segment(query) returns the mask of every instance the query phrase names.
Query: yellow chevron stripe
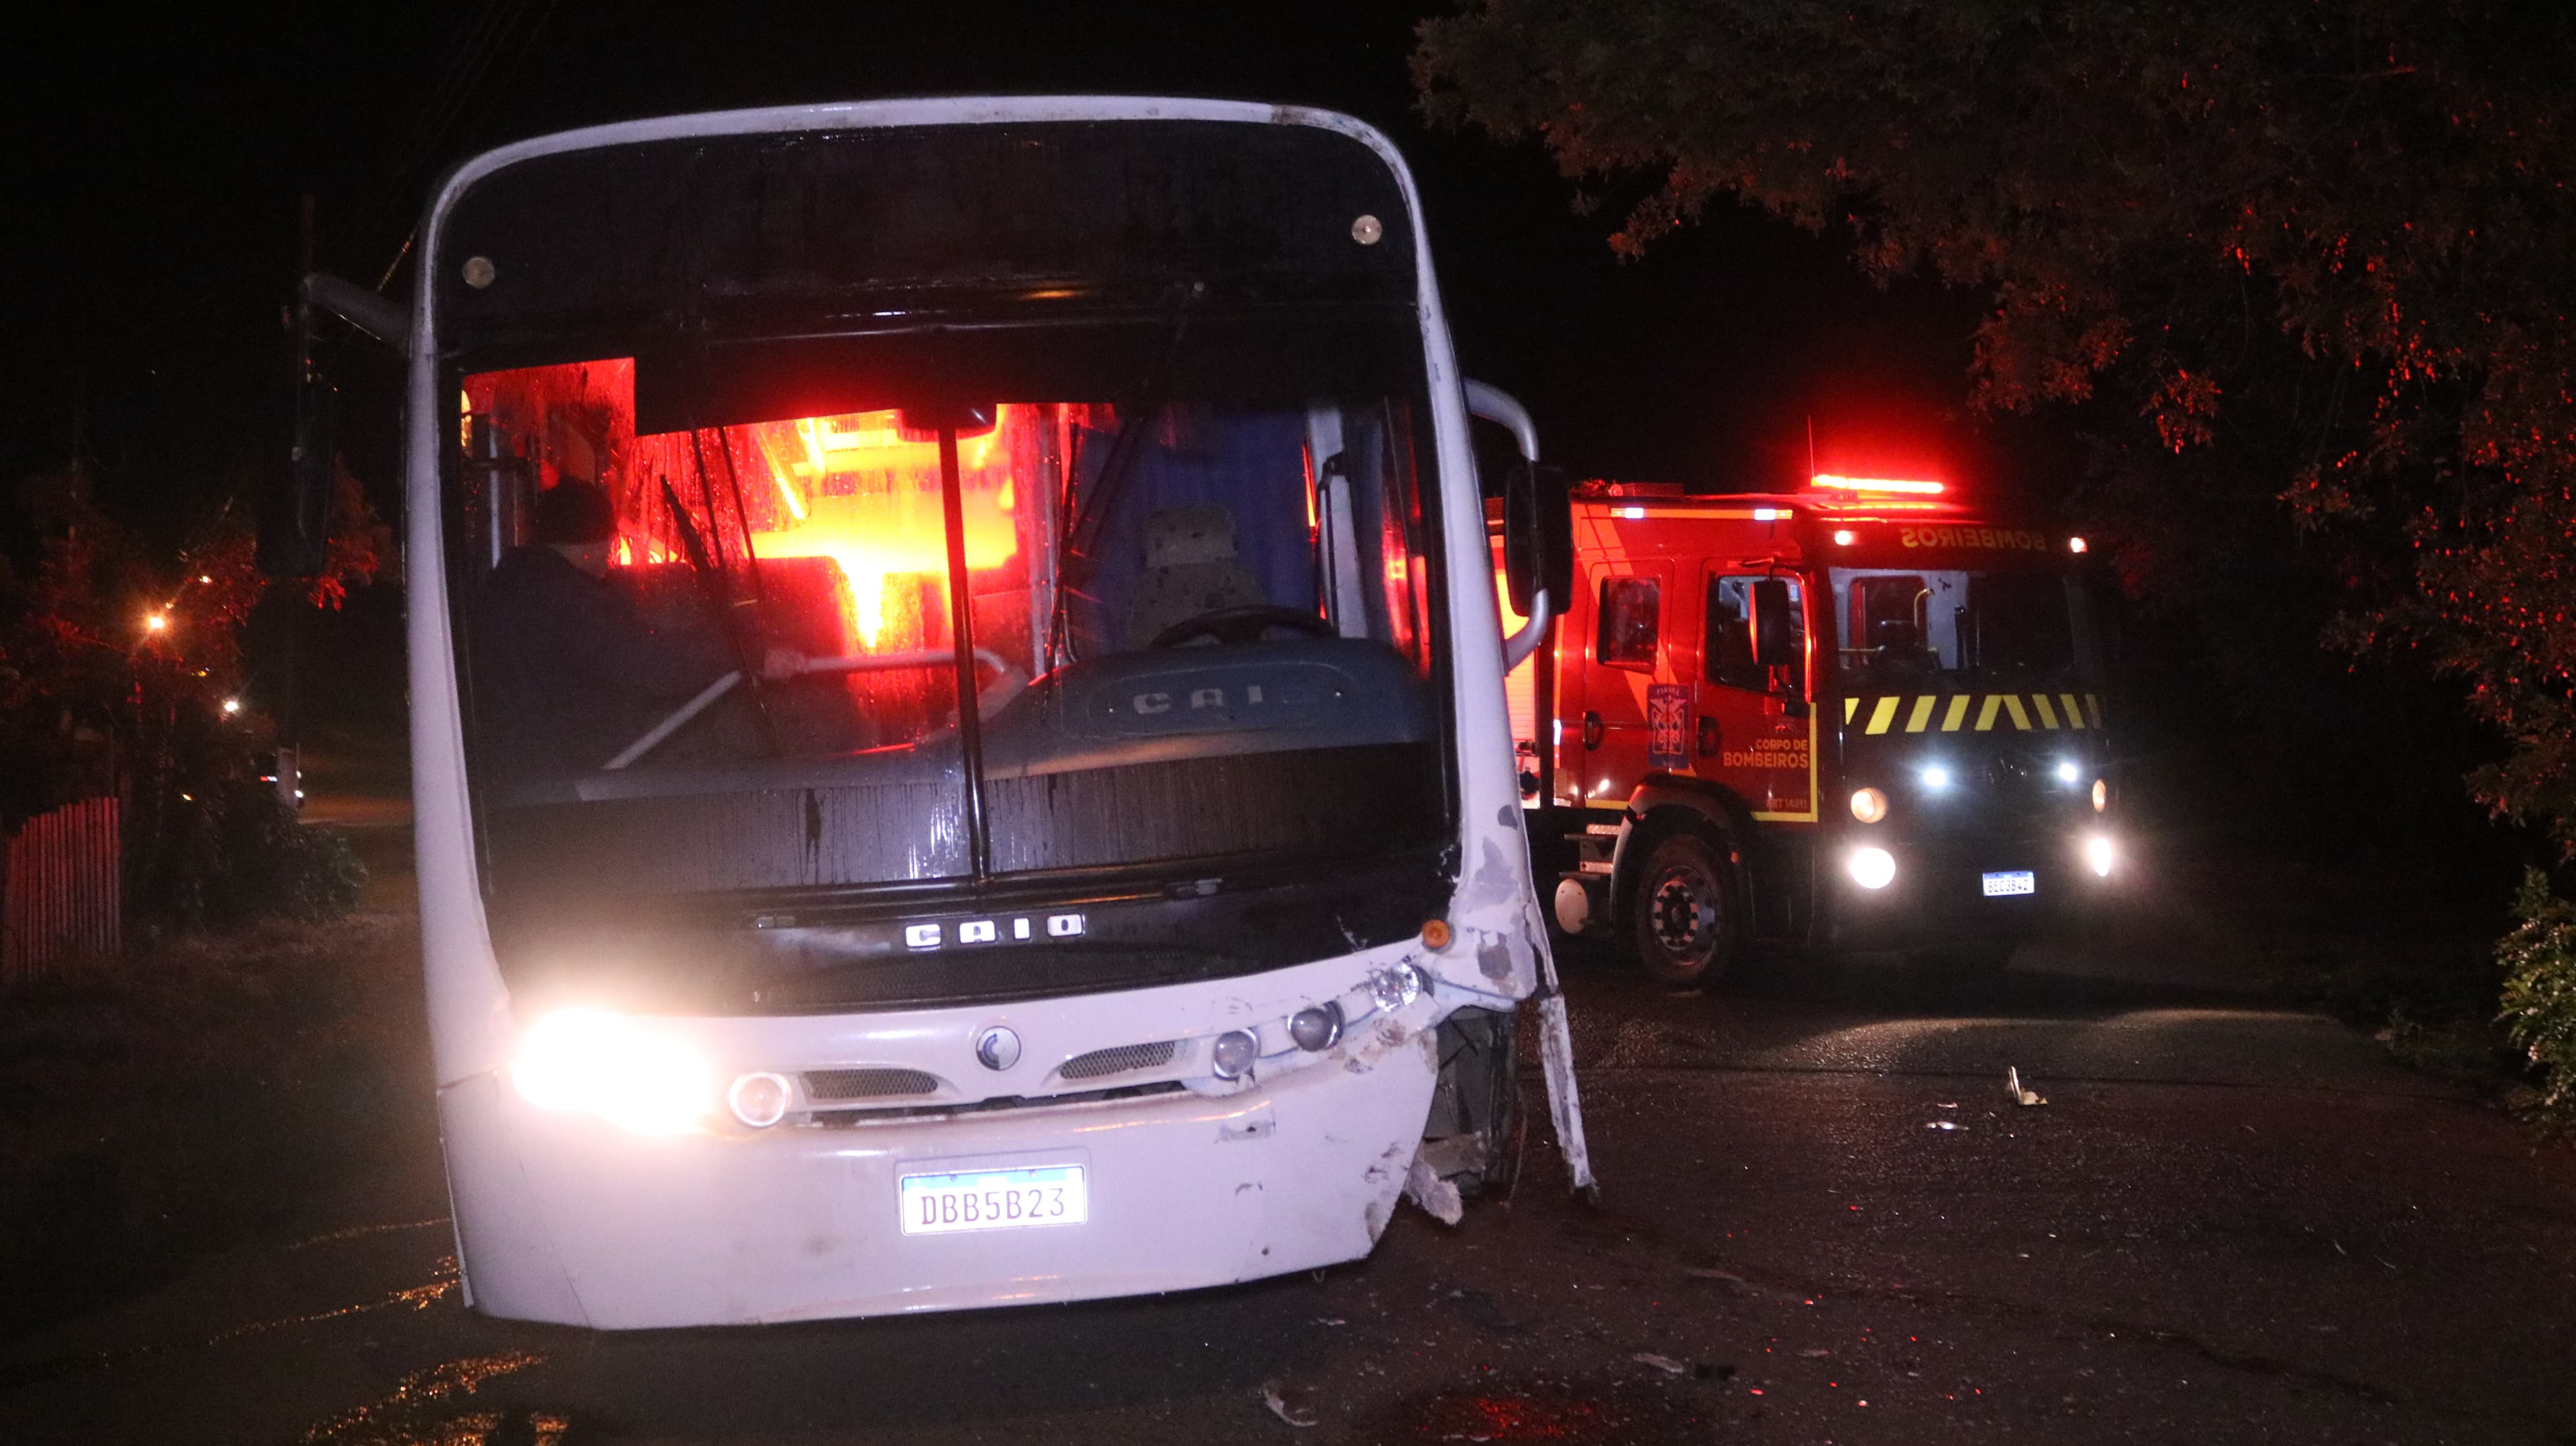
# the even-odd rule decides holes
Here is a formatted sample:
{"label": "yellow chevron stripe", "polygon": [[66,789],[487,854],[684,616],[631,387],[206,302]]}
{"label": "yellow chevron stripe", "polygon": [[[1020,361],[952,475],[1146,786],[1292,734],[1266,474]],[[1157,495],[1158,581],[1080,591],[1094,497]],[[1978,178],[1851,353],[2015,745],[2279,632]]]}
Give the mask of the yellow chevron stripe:
{"label": "yellow chevron stripe", "polygon": [[1844,722],[1848,725],[1861,719],[1864,703],[1868,704],[1864,734],[1881,735],[1896,731],[1912,734],[1929,731],[1956,732],[1968,727],[1979,732],[1992,731],[2002,719],[2019,731],[2104,728],[2101,699],[2097,694],[1948,694],[1945,708],[1943,695],[1912,695],[1892,695],[1867,698],[1848,696],[1842,700]]}

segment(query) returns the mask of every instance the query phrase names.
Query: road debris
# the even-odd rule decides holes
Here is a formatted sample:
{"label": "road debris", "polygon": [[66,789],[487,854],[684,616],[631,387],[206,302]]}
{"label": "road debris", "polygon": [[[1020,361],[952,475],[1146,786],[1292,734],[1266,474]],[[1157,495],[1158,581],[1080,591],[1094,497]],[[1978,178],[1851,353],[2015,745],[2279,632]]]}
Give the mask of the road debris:
{"label": "road debris", "polygon": [[1463,1200],[1458,1187],[1448,1179],[1442,1178],[1433,1164],[1418,1154],[1409,1167],[1402,1189],[1404,1197],[1444,1225],[1457,1226],[1463,1218]]}
{"label": "road debris", "polygon": [[1969,1128],[1951,1120],[1936,1120],[1926,1122],[1925,1128],[1940,1131],[1961,1131]]}
{"label": "road debris", "polygon": [[1667,1375],[1676,1377],[1691,1373],[1691,1368],[1688,1363],[1656,1353],[1643,1351],[1632,1354],[1631,1359]]}
{"label": "road debris", "polygon": [[1489,1333],[1505,1335],[1518,1334],[1526,1329],[1527,1322],[1510,1319],[1498,1299],[1490,1293],[1480,1289],[1453,1288],[1441,1299],[1440,1304],[1461,1316],[1478,1329]]}
{"label": "road debris", "polygon": [[1264,1405],[1283,1422],[1295,1428],[1307,1428],[1317,1425],[1320,1417],[1313,1411],[1299,1406],[1292,1406],[1280,1382],[1275,1380],[1264,1383],[1260,1390]]}
{"label": "road debris", "polygon": [[1831,1352],[1829,1348],[1821,1347],[1800,1348],[1796,1353],[1800,1358],[1811,1359],[1821,1359],[1830,1356]]}
{"label": "road debris", "polygon": [[2016,1066],[2007,1066],[2007,1095],[2018,1105],[2026,1107],[2043,1106],[2048,1103],[2046,1098],[2023,1086]]}

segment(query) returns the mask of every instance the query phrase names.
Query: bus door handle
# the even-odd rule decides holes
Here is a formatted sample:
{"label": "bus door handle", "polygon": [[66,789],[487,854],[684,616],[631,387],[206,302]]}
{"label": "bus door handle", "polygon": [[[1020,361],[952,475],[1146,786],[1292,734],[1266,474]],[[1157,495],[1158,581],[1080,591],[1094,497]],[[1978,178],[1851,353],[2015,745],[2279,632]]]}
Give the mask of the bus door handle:
{"label": "bus door handle", "polygon": [[1581,728],[1582,746],[1587,750],[1596,750],[1600,747],[1604,734],[1603,719],[1597,711],[1587,711],[1582,715]]}
{"label": "bus door handle", "polygon": [[1718,720],[1711,716],[1701,715],[1697,724],[1697,748],[1699,755],[1705,757],[1717,755],[1720,751],[1721,732]]}

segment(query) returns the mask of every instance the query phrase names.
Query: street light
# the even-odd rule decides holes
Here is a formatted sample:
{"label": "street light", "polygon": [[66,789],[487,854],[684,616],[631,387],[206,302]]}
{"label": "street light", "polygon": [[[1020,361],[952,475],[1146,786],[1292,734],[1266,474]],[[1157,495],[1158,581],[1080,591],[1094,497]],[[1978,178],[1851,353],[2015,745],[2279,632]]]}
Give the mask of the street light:
{"label": "street light", "polygon": [[166,611],[155,611],[145,615],[142,626],[148,634],[158,634],[166,631],[169,625],[169,618]]}
{"label": "street light", "polygon": [[221,711],[228,716],[236,715],[241,711],[242,705],[238,698],[226,698],[221,705]]}

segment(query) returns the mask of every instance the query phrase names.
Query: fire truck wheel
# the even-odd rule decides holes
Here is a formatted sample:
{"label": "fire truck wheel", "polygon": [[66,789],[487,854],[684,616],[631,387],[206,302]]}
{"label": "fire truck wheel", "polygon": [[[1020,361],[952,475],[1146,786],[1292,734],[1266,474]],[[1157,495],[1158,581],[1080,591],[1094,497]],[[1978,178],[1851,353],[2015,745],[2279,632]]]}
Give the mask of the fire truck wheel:
{"label": "fire truck wheel", "polygon": [[1716,847],[1694,832],[1672,832],[1656,840],[1638,873],[1630,911],[1635,948],[1648,973],[1663,983],[1682,985],[1716,982],[1738,953],[1741,933],[1732,870]]}

